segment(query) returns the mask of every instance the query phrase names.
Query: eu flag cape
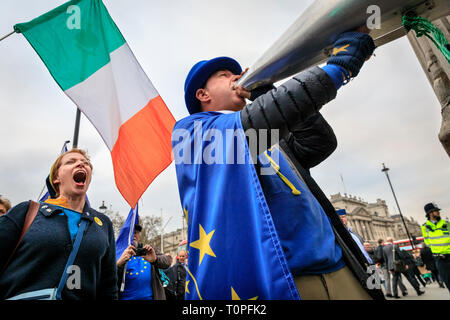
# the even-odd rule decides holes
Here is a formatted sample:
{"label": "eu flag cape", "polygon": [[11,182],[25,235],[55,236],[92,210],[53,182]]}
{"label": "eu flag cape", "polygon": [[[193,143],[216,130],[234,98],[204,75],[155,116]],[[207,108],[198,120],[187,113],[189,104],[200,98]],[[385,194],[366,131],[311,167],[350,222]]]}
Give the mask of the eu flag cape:
{"label": "eu flag cape", "polygon": [[188,227],[188,261],[185,299],[190,300],[198,299],[231,300],[270,300],[287,300],[300,298],[287,263],[250,154],[240,119],[240,112],[225,114],[214,112],[202,112],[183,119],[176,123],[172,136],[172,142],[181,203],[186,216]]}

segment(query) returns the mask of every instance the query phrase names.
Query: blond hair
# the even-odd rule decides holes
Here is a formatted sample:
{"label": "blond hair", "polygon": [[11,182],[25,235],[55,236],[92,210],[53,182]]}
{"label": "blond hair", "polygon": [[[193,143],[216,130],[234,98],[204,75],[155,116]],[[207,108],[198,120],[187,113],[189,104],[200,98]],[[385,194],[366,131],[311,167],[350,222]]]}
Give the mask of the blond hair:
{"label": "blond hair", "polygon": [[0,195],[0,204],[4,206],[6,209],[7,212],[11,207],[11,202],[6,198]]}

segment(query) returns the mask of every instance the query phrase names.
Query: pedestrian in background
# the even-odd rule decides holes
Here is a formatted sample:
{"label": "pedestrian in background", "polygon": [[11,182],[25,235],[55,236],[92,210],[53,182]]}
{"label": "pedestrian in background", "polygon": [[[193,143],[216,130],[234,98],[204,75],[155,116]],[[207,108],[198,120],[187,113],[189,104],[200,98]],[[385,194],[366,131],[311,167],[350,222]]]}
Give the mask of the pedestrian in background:
{"label": "pedestrian in background", "polygon": [[[388,244],[383,247],[384,258],[388,272],[386,280],[387,287],[387,291],[386,296],[389,297],[393,297],[399,299],[400,297],[398,294],[398,288],[399,286],[403,296],[405,296],[408,294],[407,289],[403,283],[401,277],[401,272],[394,271],[394,258],[398,261],[400,256],[398,247],[393,245],[393,240],[390,236],[387,239]],[[391,274],[392,276],[392,290],[391,287]],[[394,257],[394,250],[396,254]]]}
{"label": "pedestrian in background", "polygon": [[364,242],[363,238],[358,234],[352,231],[352,230],[348,224],[348,220],[346,214],[346,210],[344,209],[340,209],[336,211],[345,227],[346,227],[353,239],[359,247],[361,251],[364,255],[368,261],[369,265],[372,265],[373,263],[372,259],[368,253],[365,249],[363,244]]}
{"label": "pedestrian in background", "polygon": [[[120,291],[120,300],[166,300],[166,297],[162,282],[157,268],[165,269],[170,266],[170,258],[166,255],[160,252],[155,248],[148,244],[141,244],[141,238],[142,226],[136,224],[134,233],[133,244],[124,250],[121,257],[117,260],[118,276],[118,281],[117,285]],[[125,281],[123,291],[122,289],[122,282]]]}
{"label": "pedestrian in background", "polygon": [[427,270],[431,271],[433,281],[438,283],[440,287],[441,288],[445,288],[439,275],[431,249],[425,243],[424,246],[420,251],[420,256]]}
{"label": "pedestrian in background", "polygon": [[420,255],[420,250],[419,248],[415,248],[413,252],[413,256],[418,274],[416,272],[416,276],[421,278],[424,282],[425,284],[429,284],[431,283],[431,279],[428,276],[429,272],[426,272],[430,270],[426,270],[424,263]]}
{"label": "pedestrian in background", "polygon": [[185,292],[185,286],[187,273],[186,268],[186,261],[187,255],[185,251],[184,250],[180,250],[177,257],[177,261],[175,265],[173,266],[174,274],[176,277],[176,290],[177,300],[184,300]]}
{"label": "pedestrian in background", "polygon": [[365,251],[366,251],[370,258],[372,263],[370,264],[375,264],[375,253],[370,243],[368,242],[364,242],[363,245]]}
{"label": "pedestrian in background", "polygon": [[375,262],[377,266],[381,272],[382,276],[382,283],[384,286],[385,290],[385,294],[389,293],[391,297],[392,295],[392,290],[390,280],[390,276],[385,257],[383,249],[384,247],[384,240],[380,238],[377,242],[378,244],[377,248],[375,250]]}
{"label": "pedestrian in background", "polygon": [[[425,292],[421,291],[419,287],[419,283],[416,278],[416,271],[414,271],[418,268],[416,266],[414,257],[408,252],[406,251],[400,251],[401,255],[400,259],[404,261],[406,265],[406,269],[403,273],[407,279],[416,291],[419,296]],[[417,270],[419,274],[419,279],[423,286],[425,287],[425,283],[421,277],[420,276],[420,272]]]}

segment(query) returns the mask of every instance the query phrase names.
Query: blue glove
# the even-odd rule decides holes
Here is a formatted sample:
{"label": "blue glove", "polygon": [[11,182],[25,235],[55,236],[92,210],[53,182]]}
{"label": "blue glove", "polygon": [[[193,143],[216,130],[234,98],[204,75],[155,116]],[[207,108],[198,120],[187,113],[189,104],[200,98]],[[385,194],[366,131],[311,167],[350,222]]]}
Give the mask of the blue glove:
{"label": "blue glove", "polygon": [[351,77],[356,77],[366,59],[372,55],[375,49],[375,45],[371,36],[367,34],[354,31],[346,32],[340,35],[334,45],[332,55],[326,64],[332,64],[340,66],[351,72]]}

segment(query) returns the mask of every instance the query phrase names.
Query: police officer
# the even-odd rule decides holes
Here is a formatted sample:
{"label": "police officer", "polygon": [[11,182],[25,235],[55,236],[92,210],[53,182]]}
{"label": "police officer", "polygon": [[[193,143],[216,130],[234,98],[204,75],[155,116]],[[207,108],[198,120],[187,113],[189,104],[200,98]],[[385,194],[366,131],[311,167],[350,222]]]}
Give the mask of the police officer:
{"label": "police officer", "polygon": [[449,223],[440,218],[440,210],[435,203],[428,203],[423,207],[426,213],[427,221],[422,226],[422,233],[424,238],[425,244],[430,247],[434,257],[436,260],[436,265],[439,274],[450,293],[450,244]]}

